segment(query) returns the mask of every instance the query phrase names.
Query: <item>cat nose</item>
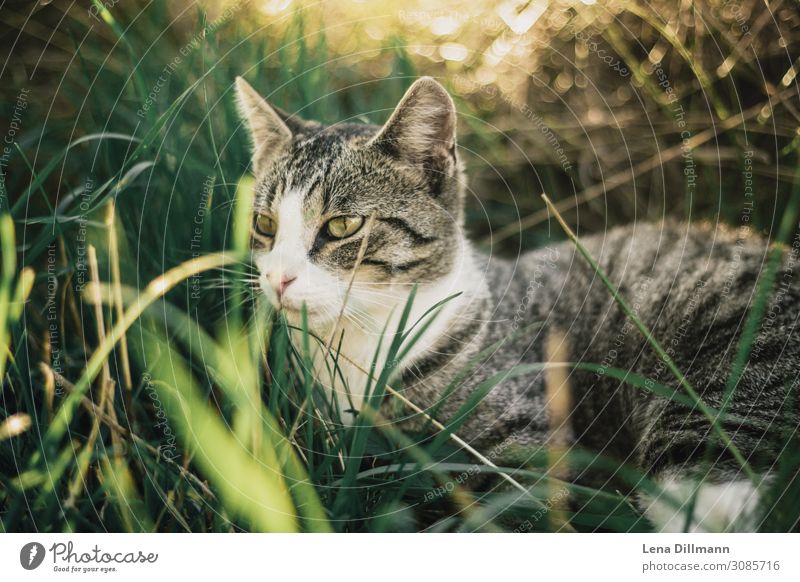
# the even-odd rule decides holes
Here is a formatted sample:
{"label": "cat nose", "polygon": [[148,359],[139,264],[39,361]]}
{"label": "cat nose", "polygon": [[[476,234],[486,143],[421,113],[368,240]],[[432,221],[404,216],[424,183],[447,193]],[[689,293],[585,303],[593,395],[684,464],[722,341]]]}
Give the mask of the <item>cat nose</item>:
{"label": "cat nose", "polygon": [[279,284],[276,290],[279,299],[283,295],[286,289],[292,282],[296,280],[296,276],[287,275],[282,273],[279,280]]}

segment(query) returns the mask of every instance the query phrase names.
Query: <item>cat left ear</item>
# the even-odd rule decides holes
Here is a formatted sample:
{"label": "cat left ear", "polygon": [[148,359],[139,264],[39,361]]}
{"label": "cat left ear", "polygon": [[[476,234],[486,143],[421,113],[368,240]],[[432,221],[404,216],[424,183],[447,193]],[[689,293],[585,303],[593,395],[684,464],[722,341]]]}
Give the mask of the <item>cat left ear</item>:
{"label": "cat left ear", "polygon": [[442,85],[430,77],[423,77],[412,84],[385,125],[371,143],[379,147],[389,155],[410,164],[419,164],[429,160],[440,160],[455,156],[456,130],[456,110],[452,99]]}
{"label": "cat left ear", "polygon": [[284,121],[275,110],[250,84],[241,77],[236,77],[236,91],[238,108],[243,119],[247,122],[253,147],[252,165],[254,174],[258,175],[269,165],[274,158],[289,146],[293,136],[292,132]]}

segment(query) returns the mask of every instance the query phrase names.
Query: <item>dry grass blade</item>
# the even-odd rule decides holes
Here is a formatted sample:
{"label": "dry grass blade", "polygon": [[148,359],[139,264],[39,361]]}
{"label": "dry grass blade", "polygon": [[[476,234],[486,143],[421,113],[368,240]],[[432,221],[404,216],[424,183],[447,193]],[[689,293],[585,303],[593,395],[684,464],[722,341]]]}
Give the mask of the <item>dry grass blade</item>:
{"label": "dry grass blade", "polygon": [[[550,481],[548,498],[552,504],[552,509],[546,513],[552,531],[559,531],[568,524],[567,510],[570,496],[561,494],[565,489],[560,483],[569,479],[569,468],[567,464],[567,454],[572,440],[571,435],[570,415],[572,408],[572,397],[567,367],[555,365],[547,367],[545,378],[546,400],[548,404],[549,438],[547,459],[548,465],[547,474],[555,479]],[[569,361],[567,339],[560,329],[552,329],[547,335],[545,347],[547,362],[558,364]]]}
{"label": "dry grass blade", "polygon": [[[124,308],[121,291],[121,278],[119,254],[119,247],[116,226],[115,204],[113,198],[108,205],[106,220],[108,232],[109,253],[114,294],[113,308],[117,321],[122,318]],[[131,410],[129,399],[133,386],[126,336],[120,337],[120,357],[123,380],[128,400],[126,407]]]}

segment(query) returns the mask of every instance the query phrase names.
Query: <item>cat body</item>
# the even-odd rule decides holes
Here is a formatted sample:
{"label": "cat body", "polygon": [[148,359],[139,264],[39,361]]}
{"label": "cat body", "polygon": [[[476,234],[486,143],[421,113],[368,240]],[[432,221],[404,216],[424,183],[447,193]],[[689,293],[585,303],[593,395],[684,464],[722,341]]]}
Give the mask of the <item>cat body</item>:
{"label": "cat body", "polygon": [[[712,438],[709,419],[685,402],[679,402],[617,378],[613,369],[636,373],[656,387],[679,384],[571,243],[556,242],[512,260],[488,256],[475,250],[463,230],[464,181],[455,144],[455,107],[444,89],[430,78],[415,82],[384,126],[344,124],[325,127],[274,109],[241,79],[237,80],[238,103],[252,135],[256,181],[254,252],[263,291],[294,325],[300,325],[303,306],[307,310],[308,326],[320,340],[315,357],[315,377],[332,394],[344,423],[351,423],[362,407],[367,372],[384,365],[394,370],[391,381],[409,401],[445,420],[452,418],[473,392],[496,375],[522,365],[548,362],[547,339],[556,337],[566,361],[598,364],[600,368],[567,370],[568,415],[555,426],[544,367],[522,374],[510,374],[490,390],[457,433],[479,450],[510,439],[522,446],[548,445],[556,431],[562,445],[578,447],[636,466],[675,493],[692,486],[696,470],[709,449],[713,481],[699,497],[693,529],[732,527],[742,511],[751,511],[759,497],[724,447],[707,448]],[[622,227],[581,239],[708,406],[720,408],[752,295],[769,249],[762,239],[714,228],[666,222]],[[723,424],[745,457],[766,475],[777,452],[768,433],[780,419],[796,427],[799,413],[788,392],[800,375],[800,343],[794,328],[800,303],[800,286],[794,273],[797,247],[791,247],[776,278],[781,291],[772,299],[747,367],[727,409],[737,419]],[[432,321],[419,342],[398,362],[385,362],[385,355],[412,287],[417,288],[409,321]],[[681,529],[680,513],[657,498],[640,499],[642,509],[661,529]],[[420,416],[390,400],[381,411],[401,426],[418,427]],[[332,373],[326,362],[332,352],[340,353],[341,374]]]}

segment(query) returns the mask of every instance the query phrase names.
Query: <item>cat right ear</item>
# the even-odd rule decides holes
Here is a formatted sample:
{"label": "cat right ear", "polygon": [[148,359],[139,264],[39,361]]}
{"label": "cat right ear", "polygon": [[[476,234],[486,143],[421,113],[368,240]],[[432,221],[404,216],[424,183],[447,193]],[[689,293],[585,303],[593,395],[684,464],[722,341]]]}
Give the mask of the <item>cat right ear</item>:
{"label": "cat right ear", "polygon": [[284,150],[290,145],[293,136],[292,132],[278,113],[250,84],[241,77],[236,77],[236,92],[238,109],[242,117],[247,123],[253,147],[252,163],[254,175],[258,175]]}
{"label": "cat right ear", "polygon": [[456,110],[452,99],[444,87],[431,77],[422,77],[413,83],[399,103],[390,118],[372,142],[391,156],[411,164],[439,164],[449,159],[455,159],[456,127]]}

